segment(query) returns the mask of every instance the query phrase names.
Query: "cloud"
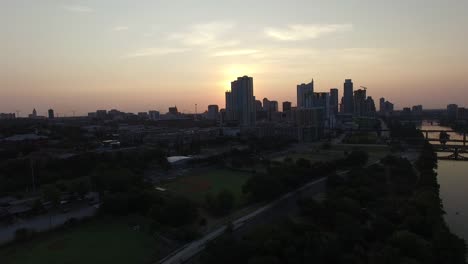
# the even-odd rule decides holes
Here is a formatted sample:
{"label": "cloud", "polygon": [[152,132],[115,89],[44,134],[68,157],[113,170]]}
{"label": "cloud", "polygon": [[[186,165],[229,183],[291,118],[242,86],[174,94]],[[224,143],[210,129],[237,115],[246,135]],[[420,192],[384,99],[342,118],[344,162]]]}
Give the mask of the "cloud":
{"label": "cloud", "polygon": [[94,9],[91,8],[86,6],[74,5],[66,5],[68,6],[64,6],[63,8],[68,11],[78,13],[89,13],[94,12]]}
{"label": "cloud", "polygon": [[129,27],[125,26],[117,26],[113,28],[113,31],[124,31],[129,29]]}
{"label": "cloud", "polygon": [[230,40],[223,39],[225,34],[235,27],[235,23],[220,21],[207,23],[197,24],[190,27],[188,31],[171,34],[168,38],[170,40],[178,40],[183,44],[189,46],[201,46],[207,48],[218,48],[222,47],[235,46],[239,44],[239,41],[230,39]]}
{"label": "cloud", "polygon": [[188,51],[190,49],[184,48],[171,48],[160,47],[156,48],[147,48],[138,50],[132,53],[130,53],[122,57],[128,58],[143,57],[156,56],[160,56]]}
{"label": "cloud", "polygon": [[285,29],[273,28],[266,28],[264,32],[269,37],[282,41],[293,41],[311,39],[315,39],[323,35],[336,32],[348,31],[352,29],[352,24],[296,24],[290,25]]}
{"label": "cloud", "polygon": [[251,55],[259,53],[259,50],[251,49],[240,49],[238,50],[233,50],[219,51],[212,54],[212,56],[232,56],[247,55]]}

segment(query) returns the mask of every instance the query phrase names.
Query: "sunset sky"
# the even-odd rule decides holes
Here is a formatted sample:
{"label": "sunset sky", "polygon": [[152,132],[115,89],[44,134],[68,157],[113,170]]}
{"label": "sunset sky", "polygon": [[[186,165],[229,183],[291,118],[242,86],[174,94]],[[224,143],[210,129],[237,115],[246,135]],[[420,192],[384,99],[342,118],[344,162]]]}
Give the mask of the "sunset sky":
{"label": "sunset sky", "polygon": [[368,0],[238,1],[118,0],[71,1],[65,0],[0,0],[0,6],[0,90],[0,112],[21,111],[21,116],[26,116],[35,107],[43,116],[50,107],[61,115],[82,114],[99,109],[117,109],[134,112],[155,109],[166,113],[168,106],[177,105],[180,111],[193,112],[196,103],[200,112],[205,110],[208,104],[217,104],[224,108],[224,93],[237,76],[248,75],[254,77],[254,92],[258,100],[267,97],[272,100],[296,102],[296,85],[314,78],[316,91],[327,91],[333,87],[339,88],[341,98],[344,78],[352,78],[356,87],[366,86],[376,102],[381,96],[395,103],[397,109],[422,103],[425,108],[442,108],[451,102],[468,107],[468,0]]}

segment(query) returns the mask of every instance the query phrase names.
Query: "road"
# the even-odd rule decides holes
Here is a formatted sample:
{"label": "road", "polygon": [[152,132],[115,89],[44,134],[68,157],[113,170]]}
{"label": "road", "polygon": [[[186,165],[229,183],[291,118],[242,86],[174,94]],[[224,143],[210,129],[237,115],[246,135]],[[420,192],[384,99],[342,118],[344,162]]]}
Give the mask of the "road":
{"label": "road", "polygon": [[[284,214],[284,210],[272,210],[280,208],[295,206],[296,204],[297,197],[305,192],[309,194],[316,194],[325,190],[326,177],[324,177],[308,183],[300,188],[286,194],[274,201],[260,208],[249,214],[239,218],[233,222],[233,227],[235,231],[252,225],[256,225],[267,219],[271,219],[271,214],[278,214],[276,213]],[[202,238],[185,245],[181,248],[160,261],[161,264],[178,264],[186,262],[199,253],[204,249],[207,243],[217,238],[225,232],[227,227],[226,225],[221,227],[206,235]],[[268,215],[268,218],[263,216]]]}

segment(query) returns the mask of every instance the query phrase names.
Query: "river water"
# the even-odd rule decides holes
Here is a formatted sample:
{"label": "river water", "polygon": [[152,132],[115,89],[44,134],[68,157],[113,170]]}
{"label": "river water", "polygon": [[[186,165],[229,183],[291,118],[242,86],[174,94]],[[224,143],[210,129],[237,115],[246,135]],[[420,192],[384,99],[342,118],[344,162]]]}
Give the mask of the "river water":
{"label": "river water", "polygon": [[[468,161],[460,161],[438,160],[438,182],[440,186],[440,194],[446,214],[445,219],[451,231],[468,241]],[[451,128],[439,126],[434,122],[432,126],[429,122],[423,122],[421,128],[424,130],[451,130]],[[450,139],[463,139],[462,134],[450,133]],[[438,138],[440,134],[436,133],[429,133],[429,138]],[[438,153],[438,155],[448,156],[451,153]],[[450,142],[446,144],[458,144]],[[461,154],[465,156],[468,156],[468,154]],[[440,144],[438,141],[433,143]]]}

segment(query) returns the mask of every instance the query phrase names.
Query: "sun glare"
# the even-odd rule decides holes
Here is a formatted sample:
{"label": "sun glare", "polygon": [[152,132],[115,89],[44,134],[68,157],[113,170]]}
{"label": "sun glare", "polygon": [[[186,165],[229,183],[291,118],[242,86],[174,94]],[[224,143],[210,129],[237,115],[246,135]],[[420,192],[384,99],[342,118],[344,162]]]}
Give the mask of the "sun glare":
{"label": "sun glare", "polygon": [[229,90],[231,86],[231,82],[237,79],[237,77],[241,77],[245,75],[252,76],[256,73],[256,69],[251,65],[234,64],[226,66],[222,72],[223,79],[221,83],[220,84],[224,90]]}

